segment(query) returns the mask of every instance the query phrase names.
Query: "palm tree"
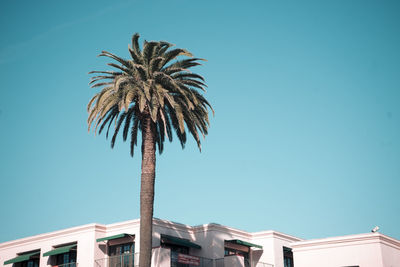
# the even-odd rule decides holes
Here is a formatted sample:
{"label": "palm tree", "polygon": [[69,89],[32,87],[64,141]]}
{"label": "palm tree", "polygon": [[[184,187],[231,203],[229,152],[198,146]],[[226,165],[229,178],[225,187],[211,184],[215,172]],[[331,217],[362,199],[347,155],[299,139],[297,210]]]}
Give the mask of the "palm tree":
{"label": "palm tree", "polygon": [[115,69],[111,71],[93,71],[89,73],[95,75],[91,80],[92,87],[99,87],[103,88],[90,101],[88,105],[88,120],[89,132],[92,125],[99,134],[106,128],[106,138],[114,121],[114,132],[110,142],[113,149],[118,134],[122,126],[123,141],[130,138],[130,154],[134,156],[134,148],[137,144],[138,132],[141,132],[142,141],[141,146],[142,155],[140,201],[140,248],[139,267],[147,267],[151,266],[152,227],[156,157],[155,152],[157,147],[160,155],[163,151],[165,138],[172,142],[174,130],[183,149],[186,141],[185,123],[187,129],[196,141],[201,151],[199,132],[203,137],[207,134],[209,125],[208,114],[208,107],[214,112],[211,106],[198,90],[205,91],[204,78],[197,74],[190,72],[189,68],[199,65],[203,59],[195,58],[187,50],[176,48],[170,48],[174,45],[167,42],[144,41],[141,49],[139,45],[139,34],[135,33],[132,38],[132,47],[128,47],[132,59],[126,60],[103,50],[99,56],[109,57],[117,62],[107,64]]}

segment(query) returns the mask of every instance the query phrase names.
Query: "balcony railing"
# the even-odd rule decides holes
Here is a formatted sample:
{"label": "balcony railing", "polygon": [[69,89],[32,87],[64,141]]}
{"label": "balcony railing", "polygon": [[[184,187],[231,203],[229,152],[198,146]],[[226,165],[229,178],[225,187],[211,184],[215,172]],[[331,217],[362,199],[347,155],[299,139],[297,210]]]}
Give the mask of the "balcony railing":
{"label": "balcony railing", "polygon": [[[192,264],[182,263],[182,259],[183,258],[179,259],[179,253],[171,252],[171,267],[273,267],[275,265],[261,262],[250,262],[246,260],[239,264],[234,264],[235,266],[230,265],[225,263],[225,258],[216,259],[212,259],[195,256],[192,256],[195,260],[195,263]],[[95,260],[95,267],[139,267],[139,253],[127,253],[120,255],[116,256],[112,256],[105,258]],[[68,265],[70,264],[62,265],[58,265],[58,267],[78,267],[78,263],[72,263],[76,265]],[[190,255],[186,255],[190,257]]]}
{"label": "balcony railing", "polygon": [[171,252],[171,267],[214,267],[214,260],[212,259],[201,257],[188,255],[184,255],[184,256],[193,257],[195,263],[191,264],[183,263],[179,261],[180,257],[179,255],[183,255],[182,254],[175,252]]}
{"label": "balcony railing", "polygon": [[65,263],[67,264],[53,265],[51,266],[53,267],[78,267],[78,263]]}
{"label": "balcony railing", "polygon": [[272,264],[260,262],[251,262],[250,264],[250,261],[246,259],[244,259],[242,263],[238,263],[234,265],[236,266],[229,266],[226,264],[225,263],[225,258],[221,258],[219,259],[215,259],[215,267],[274,267],[274,265]]}
{"label": "balcony railing", "polygon": [[107,258],[99,259],[95,260],[95,266],[98,267],[135,267],[139,266],[138,260],[139,256],[139,253],[126,253],[119,255],[115,256],[111,256]]}
{"label": "balcony railing", "polygon": [[274,267],[274,265],[272,264],[260,262],[254,262],[250,265],[248,266],[255,267]]}

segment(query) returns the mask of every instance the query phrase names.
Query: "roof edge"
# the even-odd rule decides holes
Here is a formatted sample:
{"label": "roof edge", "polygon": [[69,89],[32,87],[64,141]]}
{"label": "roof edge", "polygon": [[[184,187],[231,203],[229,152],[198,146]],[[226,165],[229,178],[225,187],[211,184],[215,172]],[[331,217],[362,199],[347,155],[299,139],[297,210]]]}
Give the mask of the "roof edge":
{"label": "roof edge", "polygon": [[302,249],[323,246],[333,245],[340,244],[342,245],[346,243],[363,242],[379,242],[386,243],[400,250],[400,240],[395,239],[380,233],[363,233],[365,234],[348,235],[344,236],[324,238],[318,239],[306,240],[292,243],[292,247],[295,249]]}

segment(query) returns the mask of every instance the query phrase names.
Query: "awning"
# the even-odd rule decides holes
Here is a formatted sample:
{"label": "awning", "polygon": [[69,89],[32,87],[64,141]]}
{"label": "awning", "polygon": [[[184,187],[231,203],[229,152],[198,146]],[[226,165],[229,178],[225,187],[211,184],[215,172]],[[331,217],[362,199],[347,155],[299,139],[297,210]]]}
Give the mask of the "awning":
{"label": "awning", "polygon": [[237,244],[242,245],[249,247],[255,247],[260,249],[264,248],[262,246],[251,243],[244,241],[236,239],[234,240],[226,240],[226,242],[229,242]]}
{"label": "awning", "polygon": [[69,245],[61,247],[56,248],[43,254],[44,257],[49,256],[61,254],[69,252],[72,249],[77,247],[77,245],[75,244],[71,245]]}
{"label": "awning", "polygon": [[40,255],[40,251],[36,251],[36,252],[29,253],[18,256],[15,258],[8,260],[4,262],[4,265],[15,263],[21,262],[29,260],[32,256]]}
{"label": "awning", "polygon": [[172,236],[166,235],[161,234],[161,242],[166,243],[168,243],[182,246],[187,247],[195,248],[197,249],[201,249],[201,246],[191,242],[189,240],[176,237]]}
{"label": "awning", "polygon": [[122,234],[120,234],[107,237],[96,239],[97,242],[112,240],[125,237],[128,236],[134,236],[129,234],[124,233]]}

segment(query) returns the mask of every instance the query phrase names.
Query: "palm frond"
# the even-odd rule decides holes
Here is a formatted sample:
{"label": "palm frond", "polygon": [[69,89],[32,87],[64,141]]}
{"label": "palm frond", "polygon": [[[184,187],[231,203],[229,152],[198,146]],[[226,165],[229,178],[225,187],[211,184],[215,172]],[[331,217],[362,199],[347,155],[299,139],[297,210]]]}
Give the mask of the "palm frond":
{"label": "palm frond", "polygon": [[120,127],[122,124],[126,116],[126,113],[122,113],[119,117],[118,121],[114,130],[114,132],[111,142],[111,148],[113,148],[115,144],[116,138],[118,134]]}
{"label": "palm frond", "polygon": [[130,62],[111,53],[106,51],[102,51],[101,54],[97,55],[100,57],[103,56],[111,58],[117,61],[123,65],[127,68],[130,68],[131,65]]}
{"label": "palm frond", "polygon": [[[209,109],[214,113],[213,108],[200,92],[205,90],[207,86],[203,77],[189,70],[199,65],[205,59],[195,58],[186,49],[172,48],[173,44],[163,41],[144,41],[141,49],[139,42],[139,34],[132,35],[132,44],[128,48],[131,59],[125,59],[104,50],[99,56],[111,58],[113,62],[106,64],[117,70],[107,71],[91,71],[92,76],[89,85],[95,88],[101,88],[100,92],[95,94],[90,100],[87,107],[88,115],[88,131],[93,124],[94,132],[102,133],[107,128],[106,139],[110,131],[111,124],[115,123],[114,131],[111,140],[111,148],[115,145],[116,139],[122,126],[122,138],[125,142],[130,135],[130,152],[133,157],[139,132],[150,131],[154,138],[154,145],[161,155],[164,149],[164,143],[166,139],[173,141],[173,131],[179,140],[183,149],[187,140],[187,131],[192,136],[201,150],[200,134],[204,137],[208,132],[209,122],[208,113]],[[150,129],[144,127],[150,123]]]}

